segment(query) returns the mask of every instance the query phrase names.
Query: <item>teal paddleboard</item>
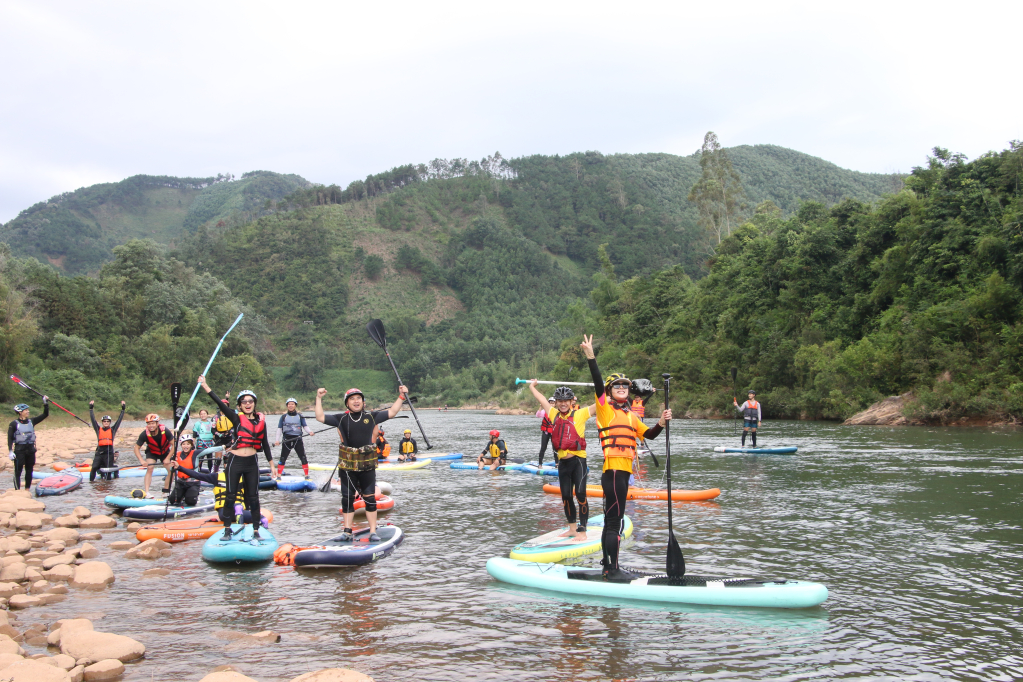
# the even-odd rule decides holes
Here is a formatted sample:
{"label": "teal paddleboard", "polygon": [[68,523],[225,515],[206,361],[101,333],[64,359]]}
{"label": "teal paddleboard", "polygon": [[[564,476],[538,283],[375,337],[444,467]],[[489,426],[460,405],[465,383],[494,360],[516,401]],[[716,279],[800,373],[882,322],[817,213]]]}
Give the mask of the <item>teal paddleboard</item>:
{"label": "teal paddleboard", "polygon": [[274,535],[264,528],[259,528],[260,540],[253,539],[253,529],[250,523],[243,526],[235,524],[232,528],[233,534],[230,540],[224,540],[222,529],[205,541],[202,550],[202,558],[211,563],[226,563],[230,564],[259,563],[270,561],[279,544]]}

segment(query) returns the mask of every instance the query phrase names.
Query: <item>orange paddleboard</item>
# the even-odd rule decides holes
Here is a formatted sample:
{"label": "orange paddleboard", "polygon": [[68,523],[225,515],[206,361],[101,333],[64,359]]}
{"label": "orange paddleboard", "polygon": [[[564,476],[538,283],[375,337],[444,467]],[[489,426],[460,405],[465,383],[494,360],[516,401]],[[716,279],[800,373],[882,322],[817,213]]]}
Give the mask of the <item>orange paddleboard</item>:
{"label": "orange paddleboard", "polygon": [[[713,499],[719,496],[721,491],[717,488],[698,491],[692,490],[673,490],[671,498],[674,501],[700,501]],[[667,490],[660,490],[629,487],[626,499],[633,500],[668,500]],[[587,485],[587,497],[603,497],[603,491],[600,485]],[[558,485],[545,484],[542,489],[547,493],[561,495],[561,489]]]}
{"label": "orange paddleboard", "polygon": [[[136,536],[139,541],[157,538],[169,543],[180,542],[193,539],[207,539],[224,528],[224,523],[217,515],[208,517],[197,518],[147,525],[137,531]],[[266,517],[269,523],[273,521],[273,513],[268,510],[262,510],[262,515]]]}

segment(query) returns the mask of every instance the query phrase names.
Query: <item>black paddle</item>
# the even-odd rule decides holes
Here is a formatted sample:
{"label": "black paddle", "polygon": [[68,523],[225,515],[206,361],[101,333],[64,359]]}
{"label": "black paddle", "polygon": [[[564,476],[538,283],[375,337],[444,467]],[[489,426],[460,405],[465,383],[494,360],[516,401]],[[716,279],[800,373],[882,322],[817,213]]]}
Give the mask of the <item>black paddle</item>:
{"label": "black paddle", "polygon": [[[383,349],[395,375],[399,385],[403,385],[394,363],[386,347],[386,337],[382,321],[379,319],[373,319],[365,326],[371,338]],[[432,449],[431,445],[416,414],[411,402],[406,395],[406,401],[418,425],[427,450]]]}
{"label": "black paddle", "polygon": [[[167,520],[170,500],[177,478],[173,469],[173,465],[176,461],[176,455],[178,444],[178,435],[177,431],[172,431],[173,442],[171,456],[171,461],[168,467],[168,475],[169,479],[167,496],[163,518],[163,522]],[[176,382],[171,384],[171,403],[175,426],[180,423],[179,404],[182,387],[181,383]]]}
{"label": "black paddle", "polygon": [[[731,372],[733,387],[733,402],[735,399],[737,369],[736,367],[732,367]],[[733,436],[735,435],[737,428],[737,424],[736,420],[738,412],[733,410]]]}
{"label": "black paddle", "polygon": [[[670,420],[666,420],[665,429],[667,497],[669,533],[667,549],[666,572],[669,580],[680,581],[685,573],[685,561],[673,531],[672,502],[671,487]],[[664,410],[669,409],[669,389],[670,373],[662,374],[664,382]]]}

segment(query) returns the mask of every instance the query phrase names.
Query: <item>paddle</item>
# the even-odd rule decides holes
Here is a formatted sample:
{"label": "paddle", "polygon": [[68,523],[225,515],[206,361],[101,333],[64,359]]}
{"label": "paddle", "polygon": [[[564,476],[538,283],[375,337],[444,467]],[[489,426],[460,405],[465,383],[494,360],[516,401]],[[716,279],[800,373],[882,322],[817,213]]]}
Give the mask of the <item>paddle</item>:
{"label": "paddle", "polygon": [[[593,382],[576,382],[554,381],[538,380],[536,384],[544,384],[562,386],[593,386]],[[516,378],[516,385],[529,383],[533,380],[527,380]]]}
{"label": "paddle", "polygon": [[[731,372],[733,387],[733,402],[735,399],[737,369],[736,367],[732,367]],[[733,437],[736,432],[737,424],[736,420],[738,412],[733,410]]]}
{"label": "paddle", "polygon": [[91,424],[84,421],[84,420],[35,389],[31,387],[25,382],[15,375],[13,373],[9,378],[20,386],[35,393],[41,397],[45,398],[56,407],[62,410],[74,418],[91,428]]}
{"label": "paddle", "polygon": [[[175,474],[173,466],[176,461],[176,454],[178,447],[178,433],[176,428],[172,433],[173,442],[171,456],[171,463],[168,467],[167,481],[164,482],[167,489],[167,498],[163,517],[163,521],[167,520],[171,496],[176,483],[177,476]],[[182,387],[181,383],[175,382],[170,387],[172,412],[177,428],[181,428],[181,414],[179,411],[179,403]]]}
{"label": "paddle", "polygon": [[[240,313],[234,322],[225,333],[216,346],[201,376],[206,376],[222,346],[226,338],[242,319],[244,314]],[[183,415],[187,414],[193,401],[199,390],[200,385],[198,381],[183,411]],[[182,425],[179,420],[174,430],[175,432],[180,429]]]}
{"label": "paddle", "polygon": [[[399,385],[404,385],[398,373],[395,365],[386,347],[386,337],[382,321],[379,319],[372,319],[366,326],[367,331],[372,339],[383,349],[395,375]],[[427,450],[432,449],[432,447],[419,420],[411,401],[406,397],[406,401],[419,428]]]}
{"label": "paddle", "polygon": [[[666,420],[665,428],[667,497],[669,533],[666,562],[666,573],[670,580],[680,581],[685,573],[685,561],[673,531],[672,502],[671,485],[670,420]],[[670,373],[662,374],[664,382],[664,410],[669,409],[669,389]]]}
{"label": "paddle", "polygon": [[330,491],[332,480],[335,472],[337,472],[339,463],[334,465],[334,467],[324,483],[317,489],[322,493],[326,493]]}

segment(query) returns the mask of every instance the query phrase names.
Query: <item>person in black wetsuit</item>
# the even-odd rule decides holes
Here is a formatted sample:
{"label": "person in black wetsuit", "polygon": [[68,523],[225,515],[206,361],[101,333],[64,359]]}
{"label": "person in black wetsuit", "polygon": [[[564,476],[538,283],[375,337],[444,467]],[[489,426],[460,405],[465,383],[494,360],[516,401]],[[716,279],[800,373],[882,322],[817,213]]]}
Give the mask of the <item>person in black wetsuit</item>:
{"label": "person in black wetsuit", "polygon": [[[229,523],[240,515],[242,519],[241,524],[252,523],[250,510],[244,509],[243,504],[236,504],[231,514],[227,515],[225,503],[227,494],[226,475],[224,471],[216,472],[206,472],[179,465],[175,462],[172,466],[174,472],[185,475],[192,479],[207,482],[213,485],[214,499],[214,506],[222,522]],[[264,528],[268,527],[268,518],[261,514],[260,523]]]}
{"label": "person in black wetsuit", "polygon": [[29,490],[32,482],[36,451],[36,435],[34,426],[47,418],[49,411],[49,401],[48,396],[43,396],[44,409],[42,415],[30,419],[30,406],[24,403],[16,405],[14,409],[18,417],[10,423],[8,430],[7,444],[11,460],[15,462],[14,481],[14,489],[20,489],[21,471],[25,471],[25,489]]}
{"label": "person in black wetsuit", "polygon": [[[198,381],[211,399],[237,431],[237,438],[231,450],[225,454],[225,476],[227,485],[224,540],[230,540],[232,535],[231,525],[234,520],[233,510],[237,491],[243,487],[245,502],[254,519],[260,519],[259,482],[259,465],[255,454],[260,448],[271,466],[271,477],[277,479],[277,474],[268,437],[267,421],[264,414],[256,411],[257,396],[250,390],[240,391],[235,401],[241,412],[236,412],[214,393],[203,376],[199,376]],[[253,539],[259,539],[258,521],[253,524]]]}
{"label": "person in black wetsuit", "polygon": [[406,399],[407,389],[404,385],[398,387],[399,396],[387,410],[369,411],[365,409],[365,397],[358,388],[349,389],[345,395],[346,412],[325,416],[321,400],[327,393],[326,388],[319,388],[316,395],[315,410],[316,419],[326,425],[336,427],[340,436],[338,469],[341,486],[344,521],[343,537],[353,538],[354,505],[356,494],[361,495],[366,505],[366,513],[370,528],[369,541],[376,542],[380,540],[377,534],[376,485],[377,449],[375,444],[379,429],[379,424],[397,415]]}
{"label": "person in black wetsuit", "polygon": [[90,401],[90,420],[97,436],[98,443],[94,456],[89,478],[90,482],[94,482],[98,471],[101,479],[109,480],[120,477],[118,472],[111,472],[105,473],[99,472],[99,468],[111,468],[115,467],[114,439],[123,418],[126,407],[125,401],[121,401],[121,410],[117,421],[111,427],[111,417],[105,415],[102,419],[102,426],[96,422],[94,411],[94,401]]}

